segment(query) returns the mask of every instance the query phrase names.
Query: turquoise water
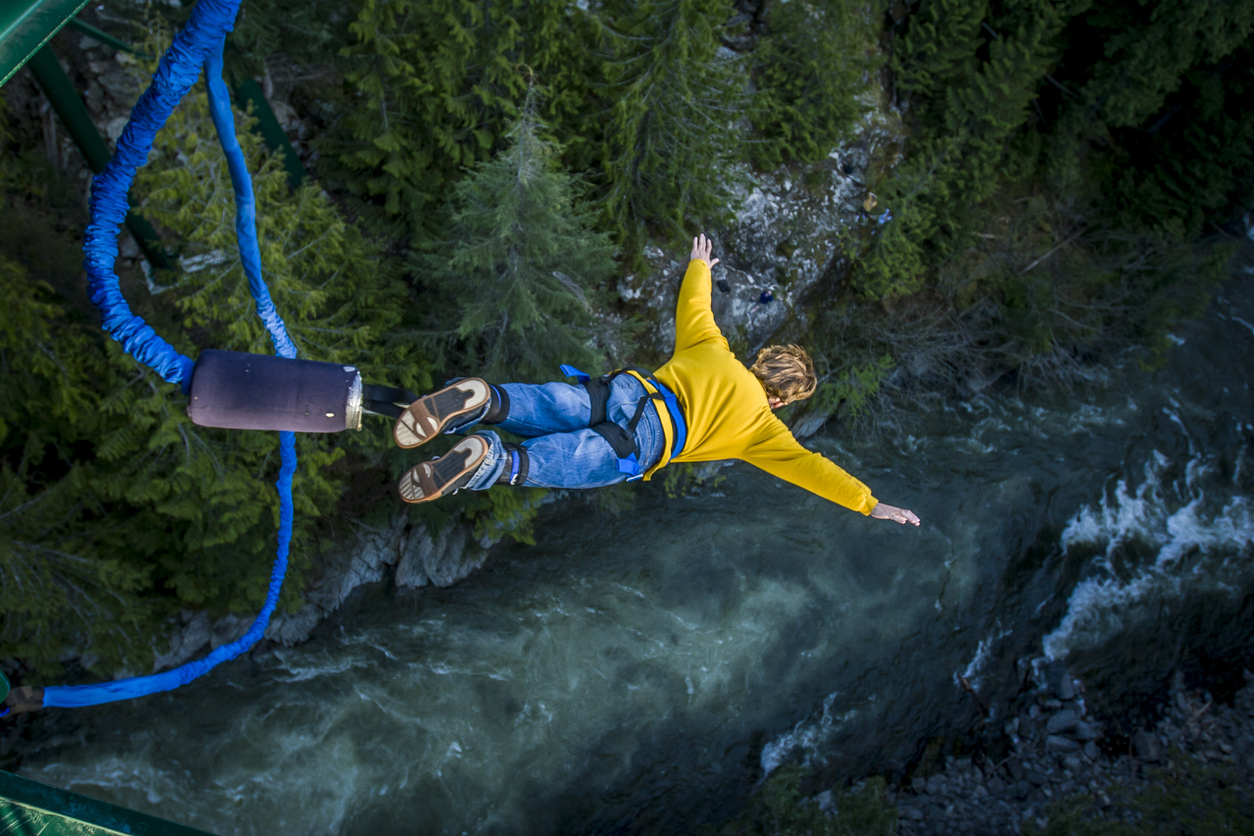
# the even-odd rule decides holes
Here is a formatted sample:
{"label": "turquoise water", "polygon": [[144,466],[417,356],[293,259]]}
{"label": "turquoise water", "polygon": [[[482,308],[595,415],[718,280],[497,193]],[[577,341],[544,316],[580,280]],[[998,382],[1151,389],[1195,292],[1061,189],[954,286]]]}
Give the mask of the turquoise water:
{"label": "turquoise water", "polygon": [[633,511],[615,518],[586,503],[559,503],[541,522],[536,546],[499,547],[481,572],[455,587],[412,594],[368,588],[301,647],[258,651],[173,694],[79,712],[77,732],[26,754],[21,774],[222,834],[678,833],[734,815],[753,786],[777,764],[798,759],[834,778],[892,770],[917,755],[922,740],[976,724],[980,708],[958,683],[964,676],[987,705],[1018,689],[1043,658],[1061,658],[1092,682],[1130,691],[1165,676],[1178,655],[1242,643],[1241,600],[1252,585],[1250,489],[1254,486],[1254,301],[1248,291],[1231,288],[1203,319],[1182,330],[1167,366],[1149,374],[1130,361],[1081,393],[1020,398],[1012,390],[942,406],[873,442],[844,441],[834,425],[811,444],[866,481],[882,500],[914,509],[925,522],[918,530],[862,518],[741,464],[727,469],[720,485],[671,500],[656,486],[638,486]]}

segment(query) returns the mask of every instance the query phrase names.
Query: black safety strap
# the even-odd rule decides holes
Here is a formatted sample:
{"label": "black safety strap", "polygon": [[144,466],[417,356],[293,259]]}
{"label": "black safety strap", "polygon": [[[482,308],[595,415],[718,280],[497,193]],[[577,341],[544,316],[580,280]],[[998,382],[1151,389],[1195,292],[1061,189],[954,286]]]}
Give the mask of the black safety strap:
{"label": "black safety strap", "polygon": [[406,389],[373,384],[363,384],[362,389],[363,396],[362,407],[365,412],[381,415],[395,419],[404,413],[405,407],[417,400],[418,396]]}
{"label": "black safety strap", "polygon": [[608,375],[598,378],[591,378],[583,384],[590,398],[591,412],[588,426],[593,427],[606,421],[607,415],[607,405],[610,392],[610,381],[613,377]]}
{"label": "black safety strap", "polygon": [[417,400],[418,396],[407,389],[373,384],[363,384],[362,389],[363,399],[369,401],[402,404],[407,406]]}
{"label": "black safety strap", "polygon": [[619,459],[625,459],[636,453],[638,449],[632,433],[615,423],[608,420],[588,428],[607,441]]}
{"label": "black safety strap", "polygon": [[368,399],[363,399],[362,406],[364,412],[381,415],[395,419],[400,417],[405,412],[405,408],[393,403],[386,401],[379,401]]}

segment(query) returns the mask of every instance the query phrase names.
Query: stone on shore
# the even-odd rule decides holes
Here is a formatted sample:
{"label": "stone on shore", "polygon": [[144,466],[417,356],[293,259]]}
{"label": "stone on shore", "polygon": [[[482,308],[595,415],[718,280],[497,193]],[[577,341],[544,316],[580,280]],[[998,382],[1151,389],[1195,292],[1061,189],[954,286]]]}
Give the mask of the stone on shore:
{"label": "stone on shore", "polygon": [[1057,712],[1049,718],[1046,726],[1047,732],[1051,735],[1055,735],[1075,729],[1080,722],[1078,713],[1075,710],[1065,709]]}
{"label": "stone on shore", "polygon": [[1046,744],[1049,750],[1056,753],[1066,753],[1079,751],[1081,747],[1079,743],[1069,738],[1050,734],[1047,739]]}
{"label": "stone on shore", "polygon": [[1161,759],[1160,745],[1156,736],[1150,732],[1142,730],[1135,733],[1132,738],[1132,745],[1134,753],[1139,760],[1147,762],[1155,762]]}

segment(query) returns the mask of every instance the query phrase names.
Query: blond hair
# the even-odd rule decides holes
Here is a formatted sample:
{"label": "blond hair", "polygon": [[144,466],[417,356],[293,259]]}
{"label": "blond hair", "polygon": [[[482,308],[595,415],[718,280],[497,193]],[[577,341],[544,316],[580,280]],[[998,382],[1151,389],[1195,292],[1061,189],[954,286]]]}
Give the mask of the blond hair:
{"label": "blond hair", "polygon": [[777,397],[785,404],[810,397],[818,385],[812,361],[804,349],[795,345],[780,346],[776,345],[761,349],[750,370],[762,384],[768,397]]}

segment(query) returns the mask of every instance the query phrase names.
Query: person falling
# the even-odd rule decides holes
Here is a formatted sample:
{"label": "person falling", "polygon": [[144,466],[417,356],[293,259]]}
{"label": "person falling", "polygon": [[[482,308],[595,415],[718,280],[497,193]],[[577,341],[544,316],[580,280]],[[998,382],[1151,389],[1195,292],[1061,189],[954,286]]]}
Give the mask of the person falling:
{"label": "person falling", "polygon": [[410,404],[394,424],[393,437],[400,448],[416,448],[442,433],[462,433],[478,424],[495,425],[527,440],[520,444],[504,442],[491,429],[470,434],[443,456],[414,466],[400,480],[399,491],[404,502],[427,502],[463,489],[484,490],[498,484],[555,488],[595,488],[639,477],[647,480],[670,463],[739,459],[847,508],[875,518],[920,525],[915,513],[876,501],[867,486],[818,453],[805,449],[772,411],[813,394],[817,384],[810,357],[797,345],[762,348],[750,369],[737,360],[715,322],[711,307],[711,242],[702,234],[696,238],[677,304],[675,349],[670,361],[651,375],[638,369],[621,369],[601,378],[591,378],[565,365],[563,370],[584,380],[581,386],[562,383],[493,385],[479,378],[463,378]]}

